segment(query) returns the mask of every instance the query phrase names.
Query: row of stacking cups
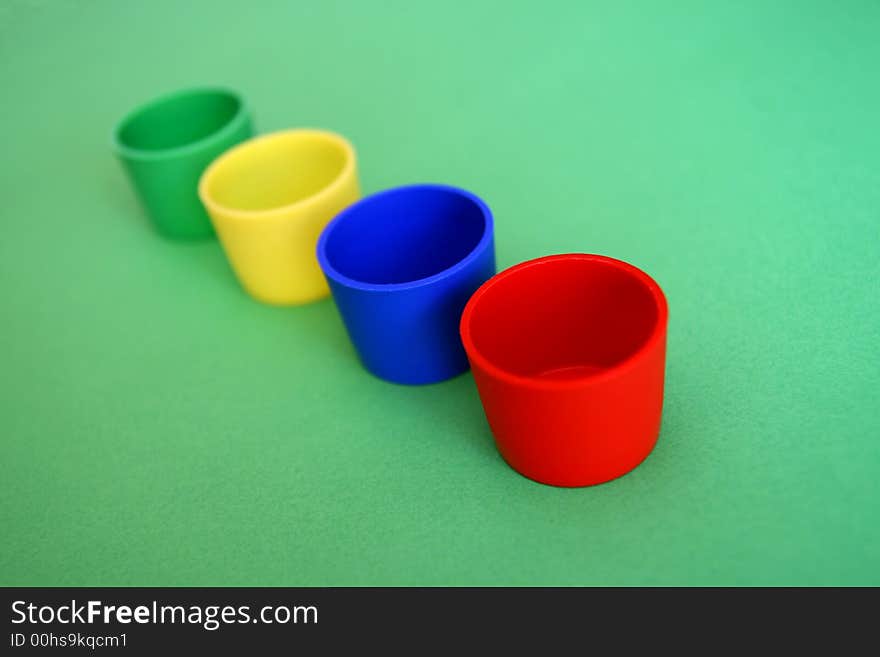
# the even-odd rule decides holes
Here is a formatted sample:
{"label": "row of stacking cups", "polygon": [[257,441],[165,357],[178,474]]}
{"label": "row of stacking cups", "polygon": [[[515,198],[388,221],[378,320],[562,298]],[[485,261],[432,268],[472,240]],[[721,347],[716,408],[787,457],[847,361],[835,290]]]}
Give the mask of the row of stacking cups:
{"label": "row of stacking cups", "polygon": [[575,253],[549,256],[522,263],[495,275],[494,218],[486,202],[468,191],[447,185],[421,184],[397,187],[361,198],[355,149],[343,136],[322,130],[296,129],[255,136],[249,108],[240,95],[225,89],[192,89],[164,96],[135,110],[120,122],[114,133],[115,148],[158,231],[172,239],[206,238],[216,232],[236,277],[251,296],[264,303],[288,306],[313,302],[331,293],[363,367],[379,378],[399,384],[427,384],[445,380],[471,369],[499,452],[514,469],[534,480],[560,486],[592,485],[618,477],[636,467],[652,450],[660,430],[664,381],[667,308],[664,292],[647,274],[629,264],[604,256]]}

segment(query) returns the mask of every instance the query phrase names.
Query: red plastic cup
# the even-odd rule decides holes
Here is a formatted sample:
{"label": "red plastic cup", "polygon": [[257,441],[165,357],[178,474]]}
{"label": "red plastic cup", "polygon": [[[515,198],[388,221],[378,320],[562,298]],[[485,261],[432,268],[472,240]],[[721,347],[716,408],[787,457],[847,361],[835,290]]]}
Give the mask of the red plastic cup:
{"label": "red plastic cup", "polygon": [[460,326],[461,336],[488,421],[501,456],[520,474],[542,483],[570,487],[600,484],[625,474],[642,462],[654,448],[661,425],[668,311],[665,296],[655,280],[627,263],[600,255],[568,254],[544,257],[522,263],[493,276],[476,291],[464,309]]}

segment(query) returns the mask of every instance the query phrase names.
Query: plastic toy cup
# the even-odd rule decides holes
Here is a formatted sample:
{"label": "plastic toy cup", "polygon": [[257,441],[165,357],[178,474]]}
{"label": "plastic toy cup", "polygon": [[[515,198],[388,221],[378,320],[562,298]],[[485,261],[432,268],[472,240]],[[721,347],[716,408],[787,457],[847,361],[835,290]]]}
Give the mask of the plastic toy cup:
{"label": "plastic toy cup", "polygon": [[198,180],[204,170],[220,153],[250,137],[253,133],[250,115],[242,98],[234,92],[221,89],[189,89],[161,97],[136,109],[121,121],[113,132],[114,147],[146,209],[160,233],[172,238],[183,239],[201,238],[213,235],[212,225],[197,195]]}
{"label": "plastic toy cup", "polygon": [[658,438],[662,410],[668,309],[662,289],[644,272],[626,263],[600,255],[572,254],[543,257],[514,266],[489,280],[470,299],[461,319],[461,334],[489,424],[501,455],[516,471],[541,483],[568,487],[598,484],[628,473],[649,455]]}
{"label": "plastic toy cup", "polygon": [[327,226],[318,243],[318,259],[330,285],[334,299],[352,341],[366,369],[381,379],[404,384],[424,384],[442,381],[466,371],[468,364],[457,329],[463,308],[471,294],[495,272],[492,213],[484,202],[473,194],[453,187],[427,184],[399,187],[369,196],[345,210]]}
{"label": "plastic toy cup", "polygon": [[303,304],[327,296],[330,292],[315,256],[316,244],[321,231],[334,216],[360,197],[354,149],[348,141],[335,133],[313,130],[293,130],[273,133],[250,140],[225,153],[206,170],[199,184],[199,194],[211,217],[230,263],[242,285],[254,298],[267,303],[281,305]]}

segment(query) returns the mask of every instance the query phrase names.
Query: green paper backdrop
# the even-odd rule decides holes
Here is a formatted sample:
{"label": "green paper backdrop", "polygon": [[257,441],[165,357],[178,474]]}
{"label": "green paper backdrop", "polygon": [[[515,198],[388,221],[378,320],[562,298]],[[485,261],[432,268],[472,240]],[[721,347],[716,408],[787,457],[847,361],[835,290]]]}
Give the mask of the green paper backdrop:
{"label": "green paper backdrop", "polygon": [[[880,2],[567,2],[516,3],[446,2],[10,2],[0,5],[3,231],[0,241],[0,585],[726,584],[880,584]],[[655,452],[633,473],[601,487],[567,490],[538,485],[509,470],[494,448],[470,374],[431,387],[409,388],[380,382],[360,368],[331,300],[289,310],[259,305],[239,288],[216,241],[178,245],[154,233],[111,151],[110,130],[126,111],[155,95],[193,84],[229,84],[249,98],[260,133],[300,125],[339,130],[355,143],[365,193],[408,182],[437,181],[463,186],[483,196],[495,211],[499,268],[549,253],[580,251],[618,256],[648,271],[665,288],[670,306],[666,406],[662,433]]]}

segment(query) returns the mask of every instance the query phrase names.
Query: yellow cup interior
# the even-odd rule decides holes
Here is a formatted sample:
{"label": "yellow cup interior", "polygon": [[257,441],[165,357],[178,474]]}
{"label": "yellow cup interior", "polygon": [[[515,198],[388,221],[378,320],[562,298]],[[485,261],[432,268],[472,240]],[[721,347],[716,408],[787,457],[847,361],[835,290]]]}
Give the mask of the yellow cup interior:
{"label": "yellow cup interior", "polygon": [[218,160],[206,178],[204,192],[211,201],[229,210],[249,212],[268,211],[292,205],[318,193],[337,180],[353,158],[351,147],[342,139],[332,134],[314,131],[294,131],[273,134],[250,141],[237,147]]}

